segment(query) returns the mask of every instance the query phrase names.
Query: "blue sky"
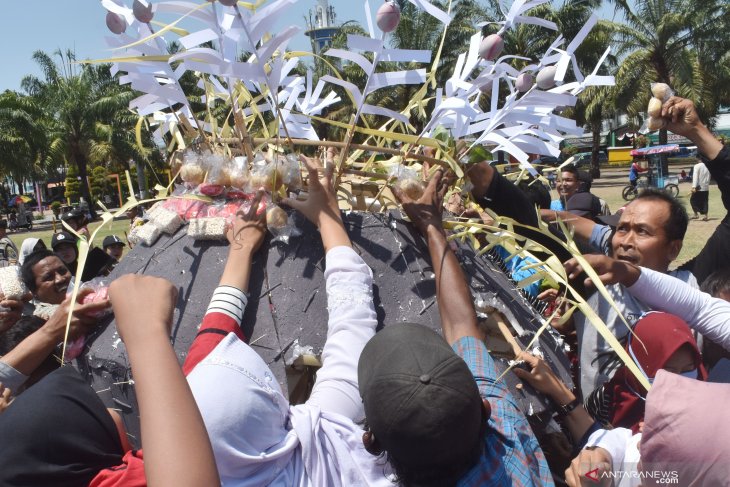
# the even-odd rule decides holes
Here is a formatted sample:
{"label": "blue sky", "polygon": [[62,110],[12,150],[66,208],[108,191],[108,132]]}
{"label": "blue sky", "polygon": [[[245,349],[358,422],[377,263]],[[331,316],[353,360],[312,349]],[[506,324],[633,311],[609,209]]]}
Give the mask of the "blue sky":
{"label": "blue sky", "polygon": [[[0,92],[6,89],[19,89],[21,79],[28,74],[40,75],[39,70],[31,58],[33,52],[39,49],[51,53],[58,49],[74,48],[79,59],[94,59],[110,57],[112,53],[106,47],[105,36],[112,35],[105,26],[106,11],[97,0],[50,0],[20,1],[3,1],[0,13],[0,44],[2,48],[2,66],[0,70]],[[358,0],[330,0],[330,5],[334,6],[339,21],[355,20],[365,23],[363,2]],[[316,0],[299,0],[280,21],[280,25],[300,24],[304,28],[304,18],[309,10],[316,5]],[[290,46],[291,48],[309,50],[310,43],[303,33]],[[613,18],[613,7],[603,7],[600,12],[602,17]],[[369,0],[373,9],[380,5],[380,0]],[[132,0],[124,0],[131,7]]]}

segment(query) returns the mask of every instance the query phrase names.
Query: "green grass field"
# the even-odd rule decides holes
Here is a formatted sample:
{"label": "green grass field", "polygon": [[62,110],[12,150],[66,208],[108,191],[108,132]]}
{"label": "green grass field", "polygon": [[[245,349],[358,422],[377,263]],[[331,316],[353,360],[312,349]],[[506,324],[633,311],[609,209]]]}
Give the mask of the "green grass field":
{"label": "green grass field", "polygon": [[[118,236],[126,242],[125,232],[127,232],[129,227],[129,220],[127,219],[113,221],[103,227],[96,236],[94,242],[97,246],[101,246],[104,237],[114,234]],[[42,239],[48,248],[50,248],[51,240],[54,231],[50,227],[46,229],[38,231],[23,231],[10,233],[9,236],[19,249],[23,241],[27,238],[33,237]],[[101,221],[89,224],[89,230],[92,234],[95,229],[101,225]],[[59,225],[56,225],[57,230],[60,231]],[[125,254],[128,250],[128,247],[125,247]]]}

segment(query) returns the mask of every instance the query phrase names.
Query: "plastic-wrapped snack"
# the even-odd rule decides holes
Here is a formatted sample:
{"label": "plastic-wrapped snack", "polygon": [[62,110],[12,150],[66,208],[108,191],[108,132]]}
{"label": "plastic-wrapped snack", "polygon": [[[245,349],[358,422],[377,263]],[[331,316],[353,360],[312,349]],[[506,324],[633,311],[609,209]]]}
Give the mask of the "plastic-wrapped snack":
{"label": "plastic-wrapped snack", "polygon": [[180,176],[188,188],[190,189],[197,186],[203,182],[205,178],[206,172],[201,156],[193,151],[187,151],[183,158],[183,163],[180,172]]}
{"label": "plastic-wrapped snack", "polygon": [[183,222],[177,212],[171,211],[161,206],[151,217],[150,221],[164,233],[171,235],[173,234],[182,226]]}
{"label": "plastic-wrapped snack", "polygon": [[202,201],[190,198],[173,197],[165,200],[164,208],[172,212],[174,212],[184,220],[189,220],[197,217],[206,210],[207,204]]}
{"label": "plastic-wrapped snack", "polygon": [[147,246],[152,246],[157,240],[160,237],[161,233],[160,229],[153,223],[149,222],[137,228],[135,237],[138,243],[141,243]]}
{"label": "plastic-wrapped snack", "polygon": [[674,94],[673,90],[665,83],[651,83],[651,89],[653,96],[660,100],[662,103],[666,103]]}
{"label": "plastic-wrapped snack", "polygon": [[295,226],[293,220],[285,210],[278,206],[270,202],[267,206],[266,215],[267,227],[269,231],[274,237],[273,242],[281,241],[286,244],[288,244],[290,238],[301,234],[301,230]]}
{"label": "plastic-wrapped snack", "polygon": [[10,266],[6,267],[0,268],[0,291],[6,299],[19,300],[28,293],[28,290],[20,276],[20,268],[17,266]]}
{"label": "plastic-wrapped snack", "polygon": [[657,118],[661,116],[661,112],[663,103],[659,98],[652,97],[648,105],[647,111],[649,116]]}
{"label": "plastic-wrapped snack", "polygon": [[270,229],[281,229],[285,227],[288,223],[288,217],[286,211],[280,207],[276,205],[271,205],[267,210],[266,215],[267,227]]}
{"label": "plastic-wrapped snack", "polygon": [[243,190],[248,186],[249,178],[248,161],[246,157],[238,156],[233,159],[229,172],[230,178],[230,186],[239,190]]}
{"label": "plastic-wrapped snack", "polygon": [[288,154],[284,159],[280,159],[279,163],[282,165],[281,171],[282,177],[282,182],[286,185],[289,190],[295,190],[301,188],[302,183],[300,166],[299,163],[299,158],[294,154]]}
{"label": "plastic-wrapped snack", "polygon": [[226,218],[220,217],[211,217],[207,218],[199,218],[191,220],[188,227],[188,235],[196,240],[224,240],[226,237],[226,232],[228,224]]}
{"label": "plastic-wrapped snack", "polygon": [[148,210],[144,211],[145,217],[146,217],[148,221],[154,220],[156,213],[161,210],[164,209],[164,201],[158,201]]}
{"label": "plastic-wrapped snack", "polygon": [[[104,301],[108,299],[108,280],[104,277],[98,277],[82,284],[80,288],[81,290],[86,289],[92,289],[93,292],[85,295],[82,300],[82,304],[94,303]],[[103,317],[112,313],[111,307],[94,312],[90,316],[98,319]]]}
{"label": "plastic-wrapped snack", "polygon": [[228,158],[219,154],[213,154],[209,152],[205,152],[202,157],[204,161],[204,167],[209,168],[206,179],[198,188],[200,193],[207,196],[214,197],[220,196],[224,191],[226,186],[230,186],[230,171]]}
{"label": "plastic-wrapped snack", "polygon": [[673,90],[665,83],[651,83],[651,89],[653,96],[650,100],[647,108],[647,112],[649,116],[646,122],[646,129],[649,131],[659,130],[665,128],[668,121],[661,117],[662,105],[668,101],[674,94]]}
{"label": "plastic-wrapped snack", "polygon": [[666,127],[667,123],[666,119],[659,117],[649,117],[646,122],[646,126],[649,131],[659,130]]}
{"label": "plastic-wrapped snack", "polygon": [[424,194],[424,186],[417,173],[413,168],[401,165],[397,165],[389,168],[388,175],[397,179],[395,186],[412,200],[417,200]]}
{"label": "plastic-wrapped snack", "polygon": [[251,170],[249,181],[250,188],[253,190],[263,189],[268,192],[274,192],[282,186],[284,177],[283,171],[284,165],[278,163],[279,157],[276,156],[269,162],[263,159],[257,159],[254,164]]}

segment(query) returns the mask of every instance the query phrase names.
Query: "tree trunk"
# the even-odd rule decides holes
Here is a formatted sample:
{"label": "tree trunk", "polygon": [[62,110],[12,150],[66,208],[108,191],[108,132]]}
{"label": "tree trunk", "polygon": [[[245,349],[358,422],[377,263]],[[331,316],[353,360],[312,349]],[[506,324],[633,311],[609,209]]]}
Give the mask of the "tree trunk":
{"label": "tree trunk", "polygon": [[78,145],[72,145],[71,150],[71,154],[73,161],[76,165],[81,181],[81,191],[82,195],[87,202],[89,207],[89,211],[92,221],[96,219],[95,204],[91,196],[90,189],[88,183],[88,174],[87,170],[88,162],[84,153],[79,149]]}
{"label": "tree trunk", "polygon": [[600,140],[601,122],[591,124],[592,134],[592,143],[591,166],[591,176],[595,179],[600,178],[600,162],[599,158],[600,144]]}

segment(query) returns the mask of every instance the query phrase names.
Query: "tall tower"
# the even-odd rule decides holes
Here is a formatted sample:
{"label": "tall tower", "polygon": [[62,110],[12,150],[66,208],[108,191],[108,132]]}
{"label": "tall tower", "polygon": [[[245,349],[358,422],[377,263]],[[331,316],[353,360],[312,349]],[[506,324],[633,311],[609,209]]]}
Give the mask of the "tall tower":
{"label": "tall tower", "polygon": [[315,8],[310,10],[309,15],[307,35],[311,38],[315,52],[318,54],[324,49],[330,46],[333,38],[339,29],[336,23],[336,15],[333,7],[329,5],[329,0],[317,0],[317,4]]}

